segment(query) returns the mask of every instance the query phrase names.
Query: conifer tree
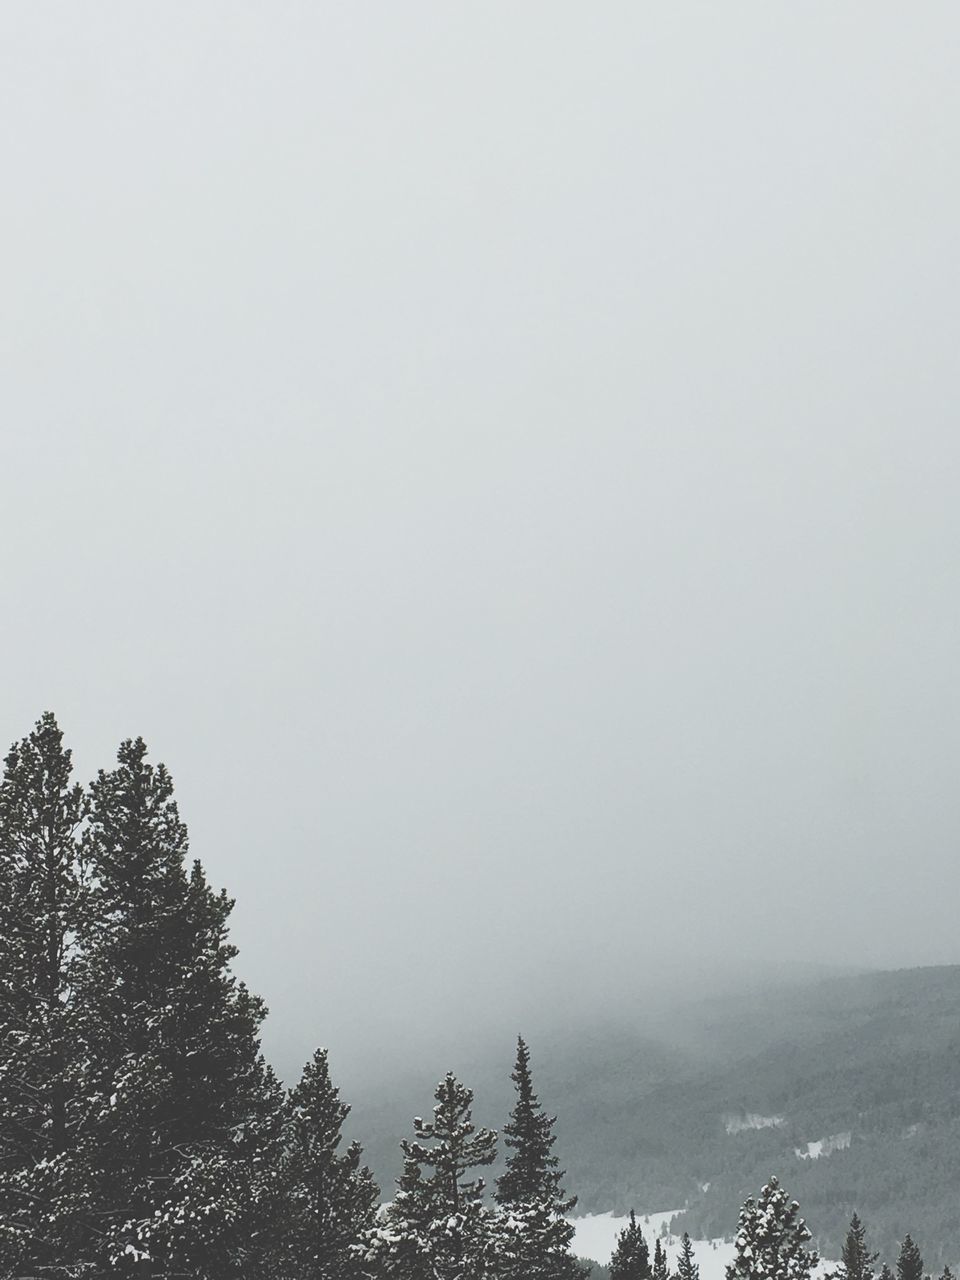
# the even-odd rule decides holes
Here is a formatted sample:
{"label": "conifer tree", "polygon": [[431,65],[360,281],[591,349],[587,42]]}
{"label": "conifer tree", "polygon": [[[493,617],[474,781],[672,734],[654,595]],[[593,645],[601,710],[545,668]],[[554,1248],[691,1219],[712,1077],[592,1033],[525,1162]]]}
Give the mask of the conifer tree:
{"label": "conifer tree", "polygon": [[631,1208],[628,1225],[619,1232],[616,1246],[610,1262],[610,1280],[650,1280],[651,1272],[648,1247],[641,1229],[636,1220],[635,1211]]}
{"label": "conifer tree", "polygon": [[351,1280],[361,1274],[357,1244],[374,1226],[378,1190],[368,1169],[360,1166],[361,1149],[355,1142],[340,1154],[341,1130],[350,1108],[340,1100],[339,1092],[330,1079],[326,1050],[319,1048],[305,1068],[300,1081],[288,1098],[284,1127],[285,1149],[279,1188],[283,1229],[278,1254],[278,1275],[296,1275],[299,1280]]}
{"label": "conifer tree", "polygon": [[559,1170],[559,1162],[552,1149],[556,1138],[552,1131],[557,1121],[544,1113],[533,1089],[529,1050],[522,1037],[518,1037],[516,1062],[511,1077],[516,1089],[516,1101],[509,1120],[503,1130],[504,1144],[508,1151],[505,1170],[498,1180],[495,1197],[499,1204],[510,1205],[537,1199],[546,1199],[555,1202],[561,1212],[570,1212],[576,1206],[576,1197],[565,1197],[562,1190],[563,1172]]}
{"label": "conifer tree", "polygon": [[654,1257],[651,1275],[651,1280],[669,1280],[669,1273],[667,1262],[666,1254],[659,1237],[655,1240],[655,1248]]}
{"label": "conifer tree", "polygon": [[949,1265],[945,1265],[940,1277],[940,1280],[955,1280],[955,1277]]}
{"label": "conifer tree", "polygon": [[71,781],[72,759],[53,714],[45,712],[29,735],[9,750],[0,782],[0,1224],[0,1267],[53,1267],[72,1260],[79,1244],[74,1206],[84,1199],[71,1154],[85,1105],[79,1083],[84,1067],[71,994],[76,956],[74,940],[87,910],[86,884],[78,854],[78,832],[87,811],[82,788]]}
{"label": "conifer tree", "polygon": [[677,1263],[677,1280],[700,1280],[699,1267],[695,1260],[691,1239],[688,1233],[684,1232],[682,1236],[680,1250]]}
{"label": "conifer tree", "polygon": [[896,1265],[897,1280],[923,1280],[923,1260],[919,1248],[908,1233],[902,1242]]}
{"label": "conifer tree", "polygon": [[726,1269],[727,1280],[807,1280],[819,1261],[816,1251],[806,1247],[812,1236],[799,1214],[799,1204],[795,1201],[790,1202],[776,1177],[772,1177],[762,1189],[758,1199],[748,1198],[741,1210],[735,1244],[735,1256]]}
{"label": "conifer tree", "polygon": [[384,1274],[408,1277],[430,1276],[434,1280],[474,1280],[485,1275],[492,1250],[490,1223],[482,1202],[485,1185],[482,1178],[466,1179],[464,1175],[475,1169],[492,1163],[496,1155],[496,1133],[483,1129],[477,1130],[472,1121],[473,1094],[450,1073],[437,1085],[432,1122],[414,1118],[414,1140],[401,1142],[405,1160],[402,1184],[386,1216],[385,1228],[375,1233],[369,1258]]}
{"label": "conifer tree", "polygon": [[845,1280],[874,1280],[874,1267],[879,1254],[870,1252],[867,1246],[865,1229],[856,1212],[852,1216],[845,1242],[842,1248],[839,1275]]}
{"label": "conifer tree", "polygon": [[404,1151],[403,1171],[397,1181],[394,1199],[388,1207],[381,1223],[375,1225],[366,1240],[364,1260],[372,1274],[401,1278],[405,1280],[431,1280],[434,1274],[428,1251],[433,1212],[428,1185],[419,1162],[411,1152]]}
{"label": "conifer tree", "polygon": [[881,1268],[879,1280],[894,1280],[894,1275],[888,1264],[884,1263]]}
{"label": "conifer tree", "polygon": [[174,802],[172,780],[164,767],[148,764],[145,744],[139,739],[122,743],[115,771],[101,771],[91,789],[90,824],[83,848],[94,879],[95,917],[86,923],[81,981],[87,1036],[101,1046],[88,1088],[97,1105],[85,1145],[91,1180],[99,1176],[100,1262],[114,1265],[144,1257],[157,1266],[212,1277],[229,1274],[262,1241],[248,1219],[256,1210],[258,1178],[264,1167],[276,1167],[282,1122],[282,1090],[260,1054],[258,1034],[266,1010],[230,972],[235,950],[226,937],[232,900],[211,890],[198,861],[186,872],[187,835]]}
{"label": "conifer tree", "polygon": [[566,1217],[576,1204],[576,1197],[566,1197],[562,1187],[563,1173],[553,1152],[555,1118],[546,1116],[533,1089],[528,1047],[518,1036],[517,1055],[512,1077],[516,1090],[516,1102],[503,1132],[505,1144],[509,1150],[503,1175],[498,1179],[495,1197],[501,1208],[498,1220],[499,1269],[505,1280],[560,1280],[564,1277],[580,1277],[583,1272],[569,1248],[575,1232]]}

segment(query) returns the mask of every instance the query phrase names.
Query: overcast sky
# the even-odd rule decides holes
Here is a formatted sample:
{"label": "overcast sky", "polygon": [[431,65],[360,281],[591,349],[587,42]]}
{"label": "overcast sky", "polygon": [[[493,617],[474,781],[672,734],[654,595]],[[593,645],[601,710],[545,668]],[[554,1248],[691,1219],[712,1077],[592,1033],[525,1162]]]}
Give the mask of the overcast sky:
{"label": "overcast sky", "polygon": [[416,1026],[462,1021],[453,1002],[512,1021],[521,983],[548,1016],[664,974],[787,960],[884,965],[959,961],[960,651],[957,229],[960,225],[960,9],[953,3],[393,3],[20,3],[0,2],[0,517],[3,533],[0,741],[21,737],[44,708],[57,712],[84,777],[110,762],[120,738],[141,733],[172,770],[196,855],[235,896],[239,970],[272,1006],[268,1048],[301,1059],[319,1041],[348,1064],[419,1009]]}

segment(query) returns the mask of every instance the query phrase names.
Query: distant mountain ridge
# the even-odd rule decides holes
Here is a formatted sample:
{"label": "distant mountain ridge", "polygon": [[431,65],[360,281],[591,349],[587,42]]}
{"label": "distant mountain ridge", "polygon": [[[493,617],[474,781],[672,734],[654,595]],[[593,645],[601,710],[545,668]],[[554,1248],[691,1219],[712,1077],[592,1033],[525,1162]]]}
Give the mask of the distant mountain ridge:
{"label": "distant mountain ridge", "polygon": [[[559,1116],[557,1150],[582,1211],[649,1212],[688,1205],[673,1227],[700,1238],[732,1234],[741,1202],[775,1172],[798,1200],[824,1251],[836,1257],[853,1209],[866,1221],[871,1241],[892,1264],[898,1242],[908,1230],[922,1245],[928,1270],[960,1260],[960,965],[865,974],[781,986],[680,1007],[637,1028],[615,1024],[580,1035],[574,1026],[532,1043],[536,1083],[546,1109]],[[430,1071],[416,1080],[385,1080],[380,1088],[353,1100],[352,1133],[360,1138],[388,1199],[398,1167],[396,1147],[414,1115],[429,1109]],[[477,1093],[477,1122],[500,1127],[510,1105],[509,1042],[454,1066]]]}

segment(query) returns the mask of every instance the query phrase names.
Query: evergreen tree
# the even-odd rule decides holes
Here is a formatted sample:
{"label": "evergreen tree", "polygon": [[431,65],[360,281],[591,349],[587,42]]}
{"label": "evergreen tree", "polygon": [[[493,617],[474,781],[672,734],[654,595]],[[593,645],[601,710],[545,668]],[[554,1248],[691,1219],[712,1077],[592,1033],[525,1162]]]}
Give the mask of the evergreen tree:
{"label": "evergreen tree", "polygon": [[353,1142],[344,1153],[338,1153],[343,1123],[349,1113],[329,1075],[326,1049],[318,1049],[306,1067],[298,1086],[291,1092],[286,1109],[285,1151],[280,1180],[282,1203],[283,1236],[279,1251],[279,1275],[296,1275],[299,1280],[349,1280],[360,1275],[360,1259],[355,1245],[374,1227],[378,1190],[368,1169],[360,1165],[361,1147]]}
{"label": "evergreen tree", "polygon": [[659,1237],[655,1240],[655,1248],[653,1264],[651,1276],[651,1280],[669,1280],[669,1273],[667,1262],[666,1254]]}
{"label": "evergreen tree", "polygon": [[19,1268],[53,1268],[73,1261],[82,1233],[75,1209],[84,1199],[71,1153],[77,1132],[83,1122],[85,1105],[79,1082],[83,1072],[82,1049],[77,1033],[75,1002],[71,998],[76,956],[75,939],[87,909],[86,884],[78,854],[78,832],[87,811],[82,788],[71,781],[72,760],[54,716],[45,712],[30,735],[12,747],[5,760],[0,790],[0,1274]]}
{"label": "evergreen tree", "polygon": [[610,1280],[650,1280],[651,1272],[648,1247],[641,1229],[637,1223],[634,1210],[631,1209],[627,1226],[620,1231],[610,1265]]}
{"label": "evergreen tree", "polygon": [[799,1205],[796,1201],[788,1202],[786,1194],[774,1176],[763,1188],[757,1201],[749,1197],[741,1210],[735,1244],[735,1257],[726,1270],[727,1280],[808,1280],[819,1259],[816,1251],[806,1247],[812,1236],[799,1214]]}
{"label": "evergreen tree", "polygon": [[414,1141],[403,1140],[404,1174],[383,1228],[375,1233],[369,1257],[384,1273],[408,1278],[428,1276],[433,1280],[470,1280],[485,1275],[492,1250],[490,1221],[482,1203],[485,1186],[482,1178],[466,1179],[464,1174],[492,1163],[496,1155],[496,1133],[483,1129],[477,1130],[472,1121],[473,1093],[449,1073],[437,1087],[432,1122],[414,1118]]}
{"label": "evergreen tree", "polygon": [[955,1280],[955,1277],[949,1265],[945,1265],[940,1277],[940,1280]]}
{"label": "evergreen tree", "polygon": [[879,1280],[894,1280],[894,1275],[888,1264],[884,1263],[880,1271]]}
{"label": "evergreen tree", "polygon": [[83,847],[94,879],[95,917],[86,923],[81,983],[87,1037],[101,1047],[87,1087],[96,1104],[84,1148],[91,1181],[99,1180],[96,1197],[100,1221],[97,1262],[123,1266],[144,1257],[167,1270],[191,1270],[203,1278],[228,1275],[263,1244],[264,1223],[254,1230],[260,1174],[279,1159],[283,1091],[260,1055],[258,1034],[266,1010],[229,971],[236,950],[226,939],[232,900],[211,890],[198,862],[186,873],[187,835],[178,813],[169,772],[146,762],[146,745],[139,739],[122,743],[115,771],[101,771],[91,789],[90,824]]}
{"label": "evergreen tree", "polygon": [[923,1260],[919,1248],[908,1233],[902,1242],[896,1266],[897,1280],[923,1280]]}
{"label": "evergreen tree", "polygon": [[866,1244],[865,1229],[858,1216],[855,1212],[852,1217],[841,1255],[841,1265],[839,1273],[843,1280],[874,1280],[874,1267],[879,1254],[870,1252]]}
{"label": "evergreen tree", "polygon": [[691,1240],[688,1232],[683,1232],[677,1264],[677,1280],[700,1280],[699,1267],[695,1260]]}
{"label": "evergreen tree", "polygon": [[557,1121],[544,1113],[533,1089],[529,1050],[522,1037],[518,1037],[516,1062],[511,1077],[516,1089],[516,1101],[509,1120],[503,1130],[504,1144],[508,1150],[505,1170],[498,1180],[495,1197],[501,1205],[513,1205],[536,1199],[555,1201],[560,1212],[569,1212],[576,1206],[576,1197],[564,1197],[561,1184],[564,1174],[558,1169],[559,1162],[552,1149],[556,1138],[552,1131]]}
{"label": "evergreen tree", "polygon": [[402,1171],[393,1200],[366,1240],[365,1262],[373,1274],[401,1278],[405,1280],[432,1280],[434,1273],[428,1252],[433,1210],[429,1187],[419,1162],[411,1151],[405,1151]]}
{"label": "evergreen tree", "polygon": [[575,1228],[565,1218],[576,1204],[576,1197],[566,1197],[562,1188],[563,1173],[552,1150],[555,1138],[552,1131],[557,1119],[546,1116],[533,1089],[528,1049],[522,1038],[518,1038],[517,1055],[512,1077],[516,1090],[516,1102],[503,1132],[505,1144],[509,1151],[504,1172],[498,1180],[495,1197],[501,1207],[498,1222],[498,1242],[499,1270],[505,1280],[557,1280],[580,1277],[583,1272],[570,1250]]}

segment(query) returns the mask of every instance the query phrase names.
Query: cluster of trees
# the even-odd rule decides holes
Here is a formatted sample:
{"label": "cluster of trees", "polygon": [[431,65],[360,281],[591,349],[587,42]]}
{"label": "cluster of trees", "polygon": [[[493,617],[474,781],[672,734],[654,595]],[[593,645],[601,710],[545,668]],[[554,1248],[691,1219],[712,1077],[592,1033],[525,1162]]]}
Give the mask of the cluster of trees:
{"label": "cluster of trees", "polygon": [[[741,1209],[734,1245],[734,1258],[726,1269],[726,1280],[808,1280],[821,1261],[817,1250],[811,1246],[812,1235],[800,1213],[799,1202],[790,1199],[776,1177],[771,1177],[756,1199],[748,1198]],[[651,1263],[649,1249],[632,1210],[627,1225],[620,1233],[608,1273],[612,1280],[700,1280],[689,1234],[683,1234],[675,1271],[671,1273],[658,1238]],[[877,1269],[879,1254],[868,1247],[865,1227],[855,1212],[850,1222],[838,1266],[826,1272],[824,1280],[931,1280],[925,1273],[921,1251],[908,1233],[901,1242],[894,1273],[886,1263]],[[949,1266],[945,1266],[939,1280],[956,1280]]]}
{"label": "cluster of trees", "polygon": [[666,1252],[660,1239],[656,1239],[653,1257],[651,1261],[648,1244],[636,1219],[635,1211],[631,1210],[627,1226],[620,1232],[608,1271],[611,1280],[700,1280],[699,1267],[695,1260],[691,1239],[687,1233],[683,1234],[675,1272],[668,1269]]}
{"label": "cluster of trees", "polygon": [[[840,1265],[832,1275],[829,1280],[895,1280],[931,1280],[925,1271],[923,1256],[920,1249],[908,1232],[900,1244],[894,1272],[886,1262],[877,1269],[879,1253],[871,1251],[866,1241],[866,1230],[858,1215],[854,1213],[851,1219],[845,1242],[842,1249]],[[956,1280],[950,1267],[945,1264],[939,1280]]]}
{"label": "cluster of trees", "polygon": [[473,1126],[471,1093],[450,1074],[438,1085],[432,1121],[415,1120],[396,1195],[385,1211],[357,1144],[341,1149],[341,1129],[348,1110],[331,1080],[325,1051],[317,1050],[294,1089],[285,1091],[260,1052],[259,1030],[266,1009],[232,974],[227,928],[232,902],[210,886],[199,862],[191,862],[168,771],[149,762],[143,740],[126,740],[115,765],[84,788],[72,779],[72,760],[54,716],[48,713],[6,757],[0,785],[0,1277],[100,1277],[109,1274],[308,1280],[403,1276],[407,1280],[571,1280],[581,1273],[569,1249],[572,1233],[551,1127],[533,1090],[527,1048],[520,1040],[515,1068],[516,1104],[504,1131],[508,1157],[490,1206],[476,1171],[496,1159],[496,1134]]}
{"label": "cluster of trees", "polygon": [[[497,1135],[472,1123],[473,1093],[450,1073],[437,1086],[432,1119],[415,1118],[394,1197],[385,1208],[357,1143],[342,1148],[342,1127],[349,1110],[331,1079],[326,1051],[318,1048],[294,1088],[285,1090],[261,1055],[259,1033],[265,1006],[233,976],[227,926],[233,902],[210,886],[199,861],[188,862],[188,844],[166,768],[150,764],[142,739],[122,742],[115,766],[84,788],[72,780],[72,760],[55,719],[49,713],[7,754],[0,782],[0,1280],[31,1276],[54,1280],[98,1280],[106,1274],[234,1280],[580,1280],[587,1273],[572,1253],[571,1209],[554,1148],[554,1119],[544,1113],[534,1090],[527,1047],[520,1038],[512,1077],[516,1100],[503,1132],[506,1159],[489,1201],[481,1172],[497,1159]],[[808,1280],[818,1260],[798,1207],[774,1178],[742,1208],[729,1280]],[[700,1280],[690,1238],[685,1234],[674,1274],[658,1239],[652,1257],[633,1213],[608,1268],[613,1280]],[[887,1266],[877,1273],[857,1216],[853,1217],[836,1280],[894,1280]],[[896,1263],[897,1280],[924,1280],[923,1259],[908,1235]]]}

